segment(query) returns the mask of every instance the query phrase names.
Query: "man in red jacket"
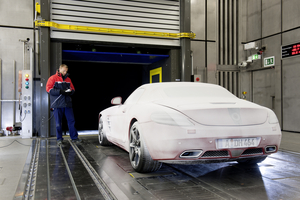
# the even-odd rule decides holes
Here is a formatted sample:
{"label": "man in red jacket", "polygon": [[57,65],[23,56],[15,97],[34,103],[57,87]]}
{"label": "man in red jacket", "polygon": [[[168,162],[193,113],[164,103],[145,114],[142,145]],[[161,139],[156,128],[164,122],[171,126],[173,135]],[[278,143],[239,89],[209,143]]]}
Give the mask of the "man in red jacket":
{"label": "man in red jacket", "polygon": [[75,120],[72,107],[72,100],[71,96],[74,94],[75,90],[71,80],[68,76],[68,65],[62,64],[59,68],[55,75],[53,75],[48,79],[46,87],[46,91],[50,94],[50,107],[54,109],[54,115],[56,123],[56,127],[57,143],[58,145],[62,145],[63,140],[62,133],[62,120],[64,114],[67,120],[70,136],[73,142],[80,143],[82,140],[78,138],[78,134],[75,125]]}

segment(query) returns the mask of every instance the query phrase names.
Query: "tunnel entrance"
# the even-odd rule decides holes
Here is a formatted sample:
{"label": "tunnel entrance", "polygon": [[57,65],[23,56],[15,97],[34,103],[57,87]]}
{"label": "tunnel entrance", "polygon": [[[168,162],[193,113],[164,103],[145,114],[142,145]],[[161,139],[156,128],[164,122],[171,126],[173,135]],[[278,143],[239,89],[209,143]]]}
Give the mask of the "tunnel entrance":
{"label": "tunnel entrance", "polygon": [[64,63],[69,66],[69,74],[75,88],[75,92],[73,96],[73,108],[76,121],[76,126],[77,130],[94,130],[98,129],[98,115],[100,111],[111,106],[111,99],[117,96],[121,96],[124,102],[129,95],[138,87],[143,84],[143,66],[139,65],[119,64],[103,63],[81,62],[65,61]]}
{"label": "tunnel entrance", "polygon": [[[100,111],[111,106],[111,99],[117,96],[122,96],[123,103],[127,98],[135,89],[143,84],[149,83],[149,71],[153,68],[152,63],[167,62],[169,55],[169,49],[140,48],[132,47],[126,47],[122,46],[118,47],[84,44],[78,44],[62,43],[62,63],[63,63],[69,66],[68,72],[75,88],[75,92],[72,99],[73,101],[73,107],[76,124],[76,129],[79,131],[90,130],[98,130],[98,116]],[[64,131],[68,129],[66,119],[64,119],[63,127]],[[153,76],[153,82],[157,82],[155,78]]]}

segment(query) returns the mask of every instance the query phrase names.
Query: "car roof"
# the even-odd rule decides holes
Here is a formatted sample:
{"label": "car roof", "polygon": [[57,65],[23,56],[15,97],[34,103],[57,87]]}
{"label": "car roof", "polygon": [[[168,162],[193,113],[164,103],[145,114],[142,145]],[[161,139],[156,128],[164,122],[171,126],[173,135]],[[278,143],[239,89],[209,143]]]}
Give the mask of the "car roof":
{"label": "car roof", "polygon": [[207,87],[222,88],[224,87],[219,86],[219,85],[207,83],[191,82],[162,82],[160,83],[151,83],[145,84],[139,87],[140,88],[150,89],[151,88],[156,89],[161,88],[165,88],[177,86],[194,86]]}
{"label": "car roof", "polygon": [[181,87],[198,87],[198,86],[202,88],[212,88],[223,91],[227,89],[215,84],[204,83],[192,82],[164,82],[160,83],[155,83],[145,84],[136,89],[145,89],[145,91],[139,101],[145,102],[146,101],[151,101],[159,99],[163,99],[167,98],[166,93],[165,95],[164,89],[168,88],[172,88],[176,87],[180,88]]}

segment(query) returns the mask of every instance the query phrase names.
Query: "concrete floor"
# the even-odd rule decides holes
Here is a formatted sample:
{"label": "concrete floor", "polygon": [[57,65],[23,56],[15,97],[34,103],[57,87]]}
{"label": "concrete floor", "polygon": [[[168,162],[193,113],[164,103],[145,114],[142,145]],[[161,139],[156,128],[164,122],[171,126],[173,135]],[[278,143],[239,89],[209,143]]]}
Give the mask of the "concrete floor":
{"label": "concrete floor", "polygon": [[[13,136],[9,137],[0,137],[0,195],[0,200],[6,200],[13,199],[23,170],[26,159],[32,143],[32,139],[23,139],[19,136],[20,137]],[[300,153],[300,133],[282,132],[282,140],[280,148],[282,150],[295,152]]]}
{"label": "concrete floor", "polygon": [[282,140],[281,142],[280,149],[290,151],[296,152],[300,153],[300,133],[284,132],[282,132]]}
{"label": "concrete floor", "polygon": [[20,137],[12,136],[0,137],[0,195],[0,200],[8,200],[13,199],[22,173],[27,156],[32,143],[32,139],[23,139],[19,136]]}

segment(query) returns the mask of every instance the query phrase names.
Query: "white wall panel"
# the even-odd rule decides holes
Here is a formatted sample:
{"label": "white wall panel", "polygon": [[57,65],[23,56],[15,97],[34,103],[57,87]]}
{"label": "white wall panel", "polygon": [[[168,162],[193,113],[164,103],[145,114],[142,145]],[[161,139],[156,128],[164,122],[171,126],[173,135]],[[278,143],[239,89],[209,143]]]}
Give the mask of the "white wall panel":
{"label": "white wall panel", "polygon": [[278,33],[281,31],[281,0],[265,0],[263,1],[262,2],[262,37],[263,37]]}
{"label": "white wall panel", "polygon": [[285,0],[283,1],[282,2],[282,21],[283,19],[282,26],[283,30],[281,31],[284,31],[300,26],[300,20],[299,22],[300,15],[300,11],[299,13],[300,7],[300,1],[298,0]]}
{"label": "white wall panel", "polygon": [[[104,0],[73,1],[71,0],[51,0],[51,21],[61,24],[66,24],[82,26],[87,26],[109,28],[147,31],[175,33],[179,33],[179,10],[180,12],[179,0],[167,1],[169,0],[143,0],[133,1],[111,0],[110,1]],[[71,31],[72,34],[68,31],[53,28],[51,31],[51,38],[82,40],[91,40],[91,37],[97,41],[131,43],[140,43],[144,38],[144,44],[155,44],[173,46],[180,46],[179,39],[144,37],[140,36],[110,35],[98,33],[91,33]]]}
{"label": "white wall panel", "polygon": [[31,0],[0,0],[0,25],[3,26],[24,27],[29,28],[33,28],[33,1]]}
{"label": "white wall panel", "polygon": [[205,40],[205,0],[192,0],[191,3],[191,27],[192,31],[196,34],[196,38],[194,39]]}
{"label": "white wall panel", "polygon": [[[282,60],[282,98],[283,96],[282,103],[283,111],[282,115],[283,119],[283,130],[291,131],[300,132],[300,114],[299,110],[300,104],[300,94],[299,90],[300,86],[300,69],[299,65],[300,59],[299,55],[294,57],[288,58]],[[282,45],[285,45],[300,41],[300,29],[295,29],[297,30],[290,31],[286,33],[282,34]]]}
{"label": "white wall panel", "polygon": [[[19,38],[23,40],[30,37],[30,41],[28,42],[28,46],[33,47],[33,30],[12,28],[8,28],[0,27],[0,47],[4,47],[0,49],[0,58],[2,61],[2,77],[0,78],[2,89],[2,100],[14,100],[14,92],[17,99],[19,99],[18,86],[18,74],[20,70],[23,70],[23,43],[19,41]],[[13,107],[16,106],[16,122],[20,122],[20,113],[18,103],[6,102],[2,102],[2,113],[0,113],[2,116],[2,125],[1,129],[4,129],[8,126],[13,126],[14,122],[13,121]],[[29,52],[25,50],[25,69],[28,69],[30,61]],[[16,73],[14,78],[13,70],[14,63],[15,61]],[[14,79],[15,77],[16,83],[16,88],[14,88]]]}

